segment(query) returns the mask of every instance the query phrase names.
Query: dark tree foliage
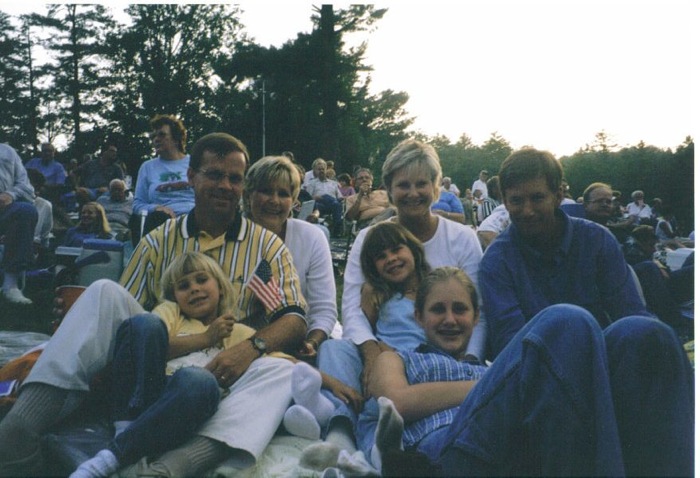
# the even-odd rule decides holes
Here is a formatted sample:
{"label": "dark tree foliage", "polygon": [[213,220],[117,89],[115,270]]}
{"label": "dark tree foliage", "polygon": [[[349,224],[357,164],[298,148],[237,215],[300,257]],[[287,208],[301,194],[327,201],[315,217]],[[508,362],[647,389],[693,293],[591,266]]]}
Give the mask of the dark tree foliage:
{"label": "dark tree foliage", "polygon": [[435,147],[440,156],[444,175],[451,177],[453,183],[457,185],[463,193],[466,188],[471,188],[473,181],[477,179],[481,170],[486,169],[493,175],[497,174],[502,162],[513,150],[508,141],[495,132],[480,146],[475,145],[468,136],[462,135],[454,145],[445,136],[439,136],[426,140]]}
{"label": "dark tree foliage", "polygon": [[574,198],[582,194],[583,190],[592,182],[599,181],[610,183],[613,189],[621,191],[624,203],[631,202],[630,194],[636,189],[644,190],[647,203],[657,197],[670,205],[681,225],[682,232],[686,234],[693,230],[694,206],[694,144],[692,138],[687,137],[684,143],[676,148],[675,152],[645,145],[642,141],[638,146],[624,148],[613,152],[608,149],[582,150],[571,156],[560,158]]}
{"label": "dark tree foliage", "polygon": [[96,150],[95,129],[101,125],[110,83],[110,66],[107,60],[105,46],[107,34],[115,27],[115,23],[105,6],[99,5],[51,4],[46,15],[31,15],[31,24],[42,29],[43,37],[41,42],[51,56],[53,62],[43,66],[42,74],[50,79],[50,85],[43,90],[42,112],[47,132],[47,139],[51,140],[51,131],[67,134],[71,141],[70,151],[75,157]]}
{"label": "dark tree foliage", "polygon": [[173,114],[181,118],[187,127],[190,142],[208,132],[218,130],[221,119],[218,113],[216,93],[222,82],[215,74],[213,64],[221,54],[230,55],[241,28],[238,18],[239,7],[228,5],[134,4],[125,9],[131,20],[131,25],[110,36],[108,44],[110,57],[113,63],[115,82],[112,92],[112,109],[106,114],[110,133],[118,133],[122,137],[121,150],[133,175],[141,163],[150,156],[150,147],[146,135],[149,119],[158,114]]}
{"label": "dark tree foliage", "polygon": [[[694,229],[694,141],[690,136],[674,151],[660,149],[640,142],[637,146],[612,151],[618,147],[605,144],[606,137],[599,134],[595,136],[598,142],[595,146],[586,146],[573,155],[560,158],[564,173],[574,199],[581,195],[589,184],[599,181],[610,183],[613,188],[622,192],[624,203],[631,202],[630,194],[637,189],[644,190],[647,202],[657,197],[670,204],[681,226],[682,233],[687,234]],[[475,145],[469,137],[464,135],[454,144],[447,137],[439,135],[431,138],[419,137],[435,147],[440,157],[444,175],[449,176],[462,192],[470,187],[482,169],[487,169],[493,175],[497,174],[502,162],[513,150],[507,141],[497,133],[492,133],[491,137],[480,146]]]}
{"label": "dark tree foliage", "polygon": [[[102,5],[65,4],[49,6],[47,15],[33,14],[19,17],[16,22],[0,11],[0,88],[0,141],[10,142],[27,159],[39,143],[65,135],[70,143],[62,158],[96,152],[107,135],[120,139],[119,152],[134,176],[142,161],[153,154],[146,134],[150,117],[162,112],[180,116],[188,128],[190,142],[211,131],[226,131],[246,142],[253,158],[289,150],[308,168],[316,156],[336,161],[336,172],[350,172],[357,166],[370,166],[378,179],[385,156],[398,142],[412,135],[436,146],[445,172],[462,191],[470,186],[482,168],[496,174],[503,160],[514,150],[506,139],[495,132],[480,146],[464,133],[455,144],[444,136],[427,137],[410,129],[414,119],[406,113],[407,93],[389,90],[371,94],[372,68],[365,63],[366,42],[350,47],[352,35],[366,35],[379,26],[386,10],[369,5],[353,5],[341,9],[326,4],[310,12],[314,27],[310,33],[301,33],[280,47],[265,48],[248,39],[239,20],[240,9],[236,5],[132,4],[126,10],[128,23],[116,23],[111,10]],[[674,207],[685,233],[692,229],[693,210],[694,144],[690,137],[674,151],[660,149],[640,141],[635,147],[619,148],[604,130],[589,144],[561,161],[574,198],[592,181],[608,181],[627,198],[634,189],[643,189],[648,199],[659,197]],[[49,60],[39,61],[39,46],[48,52]]]}
{"label": "dark tree foliage", "polygon": [[35,128],[36,114],[36,102],[31,95],[32,66],[26,24],[22,27],[15,26],[10,20],[10,16],[0,11],[0,56],[3,60],[0,63],[0,113],[0,142],[6,142],[13,145],[23,158],[28,158],[32,153],[32,147],[36,142]]}
{"label": "dark tree foliage", "polygon": [[335,10],[330,6],[322,6],[313,17],[316,27],[311,33],[299,35],[279,48],[264,48],[253,44],[239,45],[235,54],[218,62],[216,71],[225,86],[218,93],[229,98],[228,103],[216,101],[226,109],[221,113],[224,129],[235,131],[248,145],[254,158],[264,154],[276,154],[289,149],[308,168],[316,156],[334,160],[337,172],[350,171],[357,165],[368,165],[375,160],[382,160],[391,147],[406,135],[405,130],[412,122],[404,108],[408,95],[387,90],[375,95],[369,93],[369,67],[364,64],[365,45],[346,49],[343,36],[351,33],[371,30],[385,12],[370,6],[352,6],[347,9]]}

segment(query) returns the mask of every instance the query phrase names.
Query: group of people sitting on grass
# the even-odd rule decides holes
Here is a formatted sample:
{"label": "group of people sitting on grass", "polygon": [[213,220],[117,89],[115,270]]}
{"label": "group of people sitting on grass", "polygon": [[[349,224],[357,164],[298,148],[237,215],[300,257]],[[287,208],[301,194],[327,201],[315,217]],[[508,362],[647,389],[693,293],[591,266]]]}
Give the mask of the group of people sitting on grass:
{"label": "group of people sitting on grass", "polygon": [[255,463],[282,423],[289,433],[316,440],[301,453],[300,466],[336,475],[398,475],[424,470],[426,475],[462,476],[481,475],[693,475],[694,392],[692,368],[675,331],[647,310],[617,241],[606,227],[567,215],[559,207],[563,197],[561,164],[549,153],[525,147],[506,158],[497,176],[510,224],[484,252],[474,229],[431,212],[443,174],[434,148],[417,140],[404,140],[389,153],[382,167],[382,180],[396,215],[360,231],[351,249],[343,279],[342,338],[329,338],[337,321],[333,272],[326,239],[316,226],[289,217],[303,178],[287,157],[265,157],[251,165],[245,145],[226,133],[204,135],[192,148],[186,178],[194,193],[194,207],[145,234],[136,247],[118,285],[104,279],[91,284],[69,310],[21,387],[15,404],[0,424],[0,475],[41,475],[45,462],[40,438],[58,428],[82,409],[96,376],[112,363],[110,405],[115,437],[91,459],[77,466],[74,477],[108,476],[118,470],[134,476],[198,476],[225,461],[243,469]]}

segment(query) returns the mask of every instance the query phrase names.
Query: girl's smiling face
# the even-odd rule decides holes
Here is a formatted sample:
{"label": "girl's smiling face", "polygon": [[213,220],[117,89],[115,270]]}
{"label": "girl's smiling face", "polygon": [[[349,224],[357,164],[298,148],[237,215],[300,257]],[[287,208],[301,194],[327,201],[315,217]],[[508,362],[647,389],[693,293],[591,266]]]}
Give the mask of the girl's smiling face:
{"label": "girl's smiling face", "polygon": [[454,357],[459,359],[463,358],[466,349],[479,316],[478,310],[475,309],[468,291],[454,277],[434,284],[428,294],[422,311],[416,311],[415,316],[417,321],[425,331],[427,342]]}
{"label": "girl's smiling face", "polygon": [[174,293],[175,299],[185,317],[199,320],[206,325],[217,318],[220,298],[220,290],[217,281],[208,272],[202,271],[197,271],[185,275],[175,282]]}
{"label": "girl's smiling face", "polygon": [[383,251],[376,255],[374,262],[377,272],[382,279],[393,284],[402,284],[414,276],[415,268],[415,260],[409,247],[405,244],[399,244],[392,247],[384,249]]}

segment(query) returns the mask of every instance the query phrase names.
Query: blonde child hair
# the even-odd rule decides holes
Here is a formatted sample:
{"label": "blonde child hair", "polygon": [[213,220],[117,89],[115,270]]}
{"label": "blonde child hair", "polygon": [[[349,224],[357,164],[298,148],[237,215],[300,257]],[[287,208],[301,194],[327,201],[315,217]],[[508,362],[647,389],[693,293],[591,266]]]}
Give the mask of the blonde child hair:
{"label": "blonde child hair", "polygon": [[178,257],[168,266],[163,275],[161,281],[161,292],[164,299],[174,302],[176,302],[174,293],[177,282],[186,275],[195,272],[204,271],[213,277],[218,284],[220,292],[220,298],[217,311],[219,315],[233,311],[235,303],[235,291],[229,279],[224,273],[219,264],[210,257],[200,252],[186,252]]}

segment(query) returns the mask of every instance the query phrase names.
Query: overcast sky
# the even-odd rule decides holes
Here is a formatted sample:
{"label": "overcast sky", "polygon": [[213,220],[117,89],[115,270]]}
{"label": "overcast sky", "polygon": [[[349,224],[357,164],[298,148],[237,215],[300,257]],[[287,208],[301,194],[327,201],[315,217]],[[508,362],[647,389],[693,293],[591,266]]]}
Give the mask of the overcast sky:
{"label": "overcast sky", "polygon": [[[654,146],[674,148],[693,133],[691,119],[697,87],[692,89],[698,55],[697,38],[692,38],[695,27],[690,1],[559,1],[502,0],[447,2],[391,1],[376,5],[390,8],[374,32],[364,35],[368,45],[367,63],[373,66],[373,92],[390,89],[409,93],[408,111],[416,118],[415,127],[430,135],[441,133],[455,141],[464,132],[478,145],[496,131],[515,147],[529,145],[549,150],[560,156],[571,154],[587,143],[593,143],[595,134],[604,129],[619,146],[635,145],[641,140]],[[246,29],[261,45],[278,45],[311,28],[312,3],[297,1],[242,1]],[[20,3],[0,0],[0,10],[14,14],[41,7],[42,3]]]}
{"label": "overcast sky", "polygon": [[[449,2],[387,2],[376,5],[390,7],[374,33],[368,34],[368,63],[375,67],[372,75],[375,92],[385,88],[409,92],[408,110],[416,117],[415,127],[429,134],[442,133],[455,140],[464,132],[479,144],[497,131],[515,147],[529,145],[550,150],[558,155],[571,154],[587,143],[592,143],[596,133],[604,129],[619,146],[634,145],[641,141],[661,147],[674,147],[693,134],[691,120],[693,86],[693,68],[697,66],[698,44],[690,39],[697,22],[691,22],[691,4],[687,1],[624,2],[615,0],[599,1],[485,1]],[[269,13],[270,2],[259,4],[244,4],[249,32],[262,44],[277,44],[311,28],[304,2],[276,5],[275,12],[281,23],[275,24]]]}

